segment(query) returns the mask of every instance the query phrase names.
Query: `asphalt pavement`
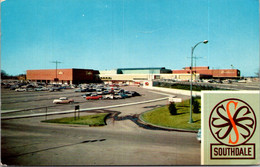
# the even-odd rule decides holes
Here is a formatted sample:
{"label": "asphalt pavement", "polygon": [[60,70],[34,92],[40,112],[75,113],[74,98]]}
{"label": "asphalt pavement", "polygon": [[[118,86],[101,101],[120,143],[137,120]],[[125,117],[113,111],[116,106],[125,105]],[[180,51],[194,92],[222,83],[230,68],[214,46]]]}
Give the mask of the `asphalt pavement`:
{"label": "asphalt pavement", "polygon": [[[23,165],[27,166],[36,165],[112,165],[200,165],[200,144],[196,139],[196,133],[181,132],[157,130],[150,130],[140,127],[132,121],[128,119],[114,121],[110,121],[107,126],[97,127],[91,127],[79,125],[67,125],[43,123],[41,121],[47,118],[45,116],[39,117],[7,120],[1,120],[1,128],[2,132],[1,141],[2,163],[9,165]],[[82,107],[103,106],[117,104],[122,104],[132,102],[137,102],[141,100],[148,100],[165,97],[166,95],[156,93],[140,88],[135,87],[131,88],[128,89],[136,90],[142,94],[140,98],[130,98],[125,100],[101,101],[82,102]],[[121,112],[120,116],[125,116],[139,114],[158,106],[168,104],[167,99],[159,101],[108,109],[108,110]],[[29,106],[35,102],[28,100],[28,102],[18,102],[15,108],[20,109]],[[73,116],[72,114],[60,115],[56,115],[48,116],[48,119]],[[52,99],[41,101],[37,101],[38,105],[49,105]],[[52,108],[58,111],[70,108],[69,105],[60,106]],[[16,99],[19,101],[23,98],[23,94],[17,94],[21,99]],[[86,115],[92,113],[86,112],[80,113]],[[5,103],[5,107],[8,108],[9,104]],[[51,96],[60,96],[61,94],[53,95]],[[39,98],[45,98],[42,94]],[[31,93],[28,97],[33,98]],[[184,96],[179,96],[183,98],[189,98]],[[47,92],[46,99],[49,95]]]}

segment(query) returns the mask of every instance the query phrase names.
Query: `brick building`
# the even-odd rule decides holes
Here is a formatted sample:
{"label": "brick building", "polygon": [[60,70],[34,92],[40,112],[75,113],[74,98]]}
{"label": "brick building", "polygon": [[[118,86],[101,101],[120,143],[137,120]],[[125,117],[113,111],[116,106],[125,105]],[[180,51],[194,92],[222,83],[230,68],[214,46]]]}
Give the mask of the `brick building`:
{"label": "brick building", "polygon": [[27,72],[26,76],[28,81],[36,82],[49,83],[72,84],[87,83],[99,82],[99,78],[98,76],[99,72],[95,70],[89,69],[75,69],[71,68],[73,69],[53,69],[33,70],[27,70]]}
{"label": "brick building", "polygon": [[[217,78],[221,79],[232,78],[239,78],[240,76],[240,70],[236,69],[209,69],[209,67],[207,66],[203,67],[193,67],[192,69],[193,73],[197,73],[206,76],[208,76],[208,78]],[[186,67],[182,70],[172,70],[173,74],[178,74],[185,73],[190,74],[190,71],[191,67]]]}

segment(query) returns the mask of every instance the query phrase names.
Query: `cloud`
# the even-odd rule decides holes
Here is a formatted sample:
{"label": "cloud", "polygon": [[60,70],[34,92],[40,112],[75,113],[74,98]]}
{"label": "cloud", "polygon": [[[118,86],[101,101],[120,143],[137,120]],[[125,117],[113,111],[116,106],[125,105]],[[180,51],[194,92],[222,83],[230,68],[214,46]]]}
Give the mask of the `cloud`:
{"label": "cloud", "polygon": [[7,0],[0,0],[0,4],[1,3],[5,1]]}

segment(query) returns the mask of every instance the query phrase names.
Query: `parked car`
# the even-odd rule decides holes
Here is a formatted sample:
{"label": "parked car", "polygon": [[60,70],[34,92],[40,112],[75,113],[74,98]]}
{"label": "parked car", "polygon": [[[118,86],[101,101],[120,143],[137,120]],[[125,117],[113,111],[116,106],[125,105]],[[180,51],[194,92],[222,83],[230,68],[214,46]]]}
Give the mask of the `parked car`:
{"label": "parked car", "polygon": [[102,95],[103,94],[102,90],[100,90],[96,92],[98,95]]}
{"label": "parked car", "polygon": [[87,95],[86,100],[97,100],[102,99],[102,95],[94,95],[93,94],[90,96],[88,96]]}
{"label": "parked car", "polygon": [[73,92],[81,92],[81,91],[80,87],[79,89],[77,89]]}
{"label": "parked car", "polygon": [[246,79],[242,79],[237,81],[239,83],[246,83],[248,81]]}
{"label": "parked car", "polygon": [[48,90],[51,92],[56,91],[60,91],[63,90],[59,88],[61,87],[53,87]]}
{"label": "parked car", "polygon": [[18,88],[14,90],[18,92],[23,92],[27,90],[24,88]]}
{"label": "parked car", "polygon": [[133,97],[134,96],[141,96],[138,92],[134,91],[131,91]]}
{"label": "parked car", "polygon": [[199,129],[197,135],[197,139],[200,143],[201,141],[201,129]]}
{"label": "parked car", "polygon": [[61,97],[58,99],[54,99],[53,102],[55,104],[63,104],[72,103],[75,101],[73,99],[69,99],[66,97]]}
{"label": "parked car", "polygon": [[123,93],[119,93],[120,96],[121,94],[122,98],[128,98],[129,96]]}
{"label": "parked car", "polygon": [[133,96],[131,92],[129,91],[125,91],[125,93],[128,97],[132,97]]}
{"label": "parked car", "polygon": [[114,95],[114,99],[123,99],[123,98],[120,94],[116,93]]}
{"label": "parked car", "polygon": [[45,91],[50,90],[48,88],[44,87],[38,87],[33,89],[36,91]]}
{"label": "parked car", "polygon": [[108,90],[104,90],[103,93],[105,95],[109,94],[110,92]]}
{"label": "parked car", "polygon": [[103,95],[103,99],[114,99],[114,98],[113,94],[106,94],[108,95]]}
{"label": "parked car", "polygon": [[91,96],[93,94],[89,92],[88,92],[86,93],[82,95],[80,95],[84,98],[88,97],[86,96]]}
{"label": "parked car", "polygon": [[10,90],[15,90],[19,88],[19,86],[17,85],[12,85],[10,88]]}

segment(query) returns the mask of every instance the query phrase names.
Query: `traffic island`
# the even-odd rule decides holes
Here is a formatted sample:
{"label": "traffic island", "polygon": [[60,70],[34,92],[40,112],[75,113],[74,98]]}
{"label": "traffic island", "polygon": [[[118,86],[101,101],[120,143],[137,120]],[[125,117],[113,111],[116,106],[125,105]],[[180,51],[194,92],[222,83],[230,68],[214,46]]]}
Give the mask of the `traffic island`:
{"label": "traffic island", "polygon": [[96,114],[90,115],[77,117],[68,117],[55,119],[47,120],[42,121],[42,122],[49,123],[69,124],[87,125],[91,126],[89,127],[105,126],[106,124],[106,118],[111,114],[107,113],[98,113],[100,114]]}
{"label": "traffic island", "polygon": [[184,102],[176,104],[177,111],[177,115],[171,115],[168,108],[168,105],[150,110],[143,113],[139,116],[139,120],[144,124],[163,129],[168,130],[184,131],[189,132],[197,132],[201,127],[201,114],[199,113],[193,113],[193,117],[194,123],[189,123],[189,103],[188,101],[184,101]]}

